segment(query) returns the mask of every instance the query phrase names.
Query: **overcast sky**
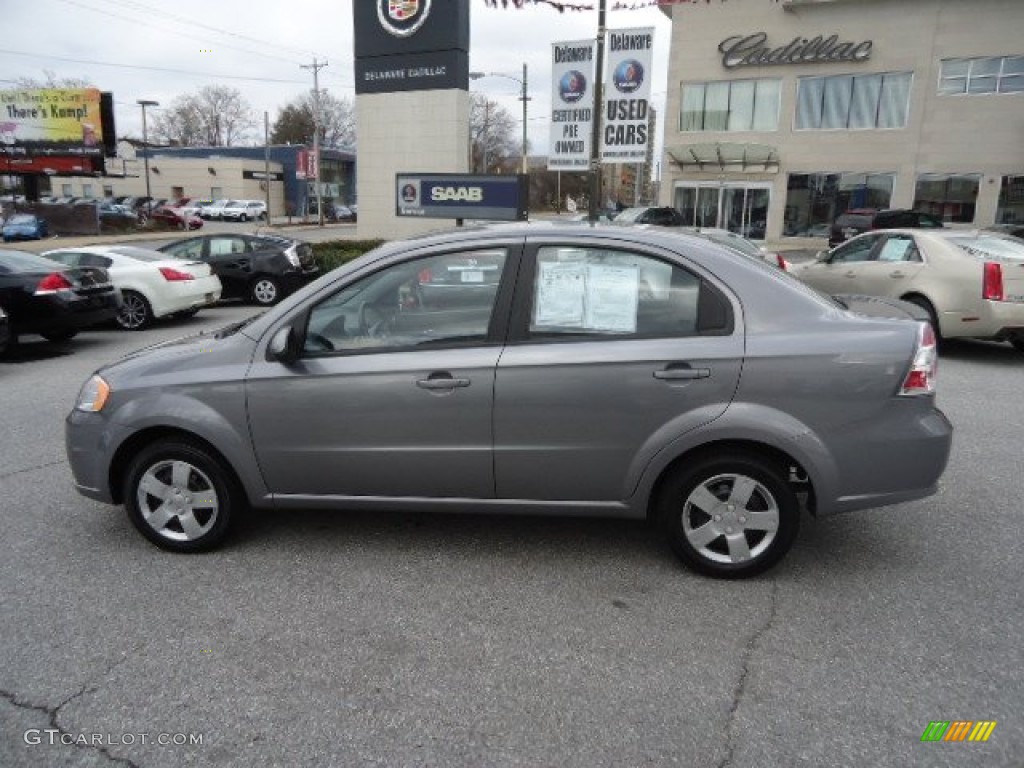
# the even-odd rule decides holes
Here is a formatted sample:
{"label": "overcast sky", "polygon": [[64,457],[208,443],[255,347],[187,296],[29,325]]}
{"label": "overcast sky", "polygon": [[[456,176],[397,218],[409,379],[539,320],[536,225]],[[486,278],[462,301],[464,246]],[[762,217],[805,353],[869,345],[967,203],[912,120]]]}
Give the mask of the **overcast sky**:
{"label": "overcast sky", "polygon": [[[152,99],[167,105],[177,96],[214,83],[238,88],[260,116],[266,110],[274,121],[278,109],[312,86],[312,73],[298,66],[312,63],[314,55],[330,64],[321,71],[321,86],[337,96],[354,100],[352,2],[370,0],[105,0],[2,0],[4,34],[0,43],[0,88],[10,88],[18,77],[41,78],[45,69],[60,77],[81,77],[114,94],[118,136],[141,136],[140,99]],[[506,73],[520,78],[524,60],[528,66],[529,96],[529,136],[533,153],[547,152],[549,129],[551,43],[589,38],[596,36],[597,11],[559,13],[550,7],[530,6],[520,10],[487,8],[483,0],[471,0],[471,71]],[[660,109],[664,105],[670,29],[670,20],[655,8],[608,12],[608,28],[655,27],[654,106]],[[471,80],[471,90],[482,92],[505,107],[520,120],[519,83],[501,77]],[[597,0],[572,0],[581,5]]]}

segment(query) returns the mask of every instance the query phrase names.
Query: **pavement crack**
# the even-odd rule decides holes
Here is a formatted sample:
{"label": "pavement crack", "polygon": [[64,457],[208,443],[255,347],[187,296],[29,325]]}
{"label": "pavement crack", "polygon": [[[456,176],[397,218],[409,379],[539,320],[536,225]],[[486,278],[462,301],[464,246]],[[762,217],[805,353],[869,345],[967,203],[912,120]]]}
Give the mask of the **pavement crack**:
{"label": "pavement crack", "polygon": [[767,617],[763,624],[752,634],[745,645],[741,663],[741,672],[733,693],[733,697],[730,706],[725,731],[726,741],[724,758],[718,764],[716,768],[732,768],[735,748],[734,726],[737,712],[746,692],[746,685],[750,670],[751,659],[761,638],[772,628],[778,614],[778,582],[773,579],[770,597],[770,609]]}
{"label": "pavement crack", "polygon": [[[51,707],[26,701],[13,692],[0,689],[0,698],[4,699],[17,708],[37,712],[46,715],[51,729],[60,735],[59,739],[61,744],[79,749],[98,752],[112,762],[122,764],[134,768],[140,767],[130,759],[115,756],[110,753],[106,747],[99,745],[84,743],[72,732],[62,727],[59,722],[60,710],[83,695],[97,691],[98,687],[91,683],[87,683],[55,706]],[[128,657],[124,656],[110,665],[99,678],[104,679],[117,667],[125,662]],[[70,737],[69,743],[62,740],[64,736]]]}
{"label": "pavement crack", "polygon": [[0,472],[0,480],[17,475],[36,471],[55,466],[63,465],[67,465],[67,459],[43,463],[36,466],[3,472]]}

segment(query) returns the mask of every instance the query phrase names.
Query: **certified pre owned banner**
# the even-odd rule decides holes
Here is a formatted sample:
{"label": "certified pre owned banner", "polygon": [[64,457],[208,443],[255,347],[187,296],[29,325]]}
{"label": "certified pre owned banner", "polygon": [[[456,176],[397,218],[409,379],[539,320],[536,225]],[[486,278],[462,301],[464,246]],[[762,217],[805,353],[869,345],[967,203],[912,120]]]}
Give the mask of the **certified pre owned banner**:
{"label": "certified pre owned banner", "polygon": [[609,30],[607,44],[607,66],[603,89],[605,105],[602,124],[600,155],[602,163],[634,163],[644,161],[647,155],[650,89],[654,28]]}
{"label": "certified pre owned banner", "polygon": [[565,171],[585,171],[589,169],[593,110],[593,80],[595,53],[595,40],[555,43],[552,47],[552,72],[553,86],[550,143],[548,170]]}

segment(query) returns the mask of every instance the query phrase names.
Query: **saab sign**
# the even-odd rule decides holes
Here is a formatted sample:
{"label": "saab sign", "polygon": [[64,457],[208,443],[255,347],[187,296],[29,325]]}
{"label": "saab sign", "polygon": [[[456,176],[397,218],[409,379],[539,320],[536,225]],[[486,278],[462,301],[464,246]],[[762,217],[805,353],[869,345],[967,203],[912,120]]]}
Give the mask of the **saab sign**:
{"label": "saab sign", "polygon": [[457,219],[479,219],[513,221],[527,219],[527,176],[448,174],[402,174],[396,175],[396,215],[406,217]]}

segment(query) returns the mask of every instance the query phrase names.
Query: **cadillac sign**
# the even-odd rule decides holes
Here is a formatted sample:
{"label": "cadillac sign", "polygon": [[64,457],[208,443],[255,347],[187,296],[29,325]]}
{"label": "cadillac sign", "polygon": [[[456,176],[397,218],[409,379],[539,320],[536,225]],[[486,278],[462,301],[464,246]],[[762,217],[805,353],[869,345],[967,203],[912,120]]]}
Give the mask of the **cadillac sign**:
{"label": "cadillac sign", "polygon": [[860,62],[870,58],[873,44],[871,40],[860,42],[842,41],[834,34],[826,38],[820,35],[810,38],[795,37],[787,44],[773,48],[767,42],[767,33],[761,32],[749,35],[734,35],[722,41],[718,47],[724,68],[731,69],[744,66],[758,66],[839,62]]}
{"label": "cadillac sign", "polygon": [[377,12],[381,26],[390,34],[400,38],[406,38],[415,34],[428,18],[430,12],[431,0],[377,0]]}

